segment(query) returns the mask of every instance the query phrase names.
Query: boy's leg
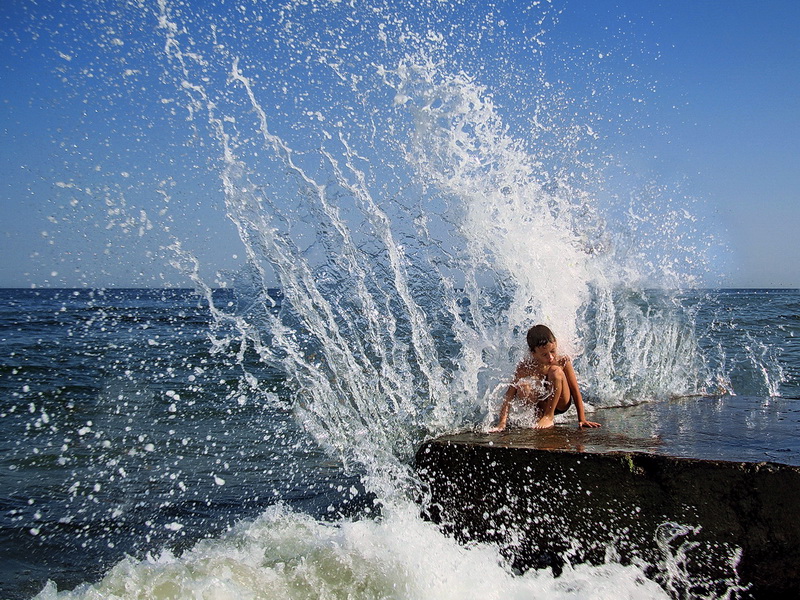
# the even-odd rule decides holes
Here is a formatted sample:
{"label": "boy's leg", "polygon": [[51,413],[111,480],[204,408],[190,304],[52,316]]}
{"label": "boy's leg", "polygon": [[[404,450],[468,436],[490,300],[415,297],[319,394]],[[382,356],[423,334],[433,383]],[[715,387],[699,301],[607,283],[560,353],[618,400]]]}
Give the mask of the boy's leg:
{"label": "boy's leg", "polygon": [[569,405],[570,394],[568,384],[563,370],[559,367],[554,367],[550,369],[547,377],[553,387],[553,392],[550,398],[544,403],[542,415],[533,428],[540,429],[549,428],[554,426],[554,417],[556,409],[565,410]]}

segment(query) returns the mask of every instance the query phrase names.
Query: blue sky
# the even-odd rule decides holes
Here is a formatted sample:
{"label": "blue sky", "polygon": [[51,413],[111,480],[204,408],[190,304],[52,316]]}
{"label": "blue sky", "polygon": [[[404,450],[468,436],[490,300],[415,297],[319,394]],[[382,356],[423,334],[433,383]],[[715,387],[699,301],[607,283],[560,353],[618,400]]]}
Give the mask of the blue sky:
{"label": "blue sky", "polygon": [[[164,80],[163,32],[157,31],[156,2],[140,8],[101,3],[86,14],[83,2],[56,4],[15,1],[0,6],[0,81],[2,181],[0,185],[0,287],[184,285],[187,279],[169,264],[165,247],[174,239],[185,240],[206,270],[236,269],[242,259],[233,225],[226,219],[214,165],[181,114],[169,104],[169,82]],[[541,39],[548,61],[567,55],[573,60],[564,77],[586,70],[599,71],[623,100],[628,88],[647,91],[640,108],[620,105],[616,147],[629,169],[648,171],[692,198],[721,256],[711,270],[722,278],[710,282],[732,287],[800,287],[800,35],[800,3],[789,1],[664,2],[552,1]],[[517,11],[515,2],[505,6],[502,16],[511,22],[528,20],[535,11]]]}

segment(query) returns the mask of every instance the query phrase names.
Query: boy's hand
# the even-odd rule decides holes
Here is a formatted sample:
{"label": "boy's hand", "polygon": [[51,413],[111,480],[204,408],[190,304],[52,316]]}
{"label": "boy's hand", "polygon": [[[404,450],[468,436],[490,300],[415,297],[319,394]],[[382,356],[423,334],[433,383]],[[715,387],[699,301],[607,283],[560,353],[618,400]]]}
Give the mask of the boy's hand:
{"label": "boy's hand", "polygon": [[579,422],[579,428],[585,428],[583,427],[592,428],[598,428],[602,426],[600,425],[602,424],[585,420],[584,420]]}

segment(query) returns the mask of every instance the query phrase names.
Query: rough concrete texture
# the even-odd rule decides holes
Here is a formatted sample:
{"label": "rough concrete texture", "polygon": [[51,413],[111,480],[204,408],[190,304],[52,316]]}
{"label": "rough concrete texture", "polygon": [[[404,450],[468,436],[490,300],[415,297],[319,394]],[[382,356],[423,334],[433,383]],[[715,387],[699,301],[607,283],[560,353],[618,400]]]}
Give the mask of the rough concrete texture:
{"label": "rough concrete texture", "polygon": [[423,443],[416,456],[416,468],[430,495],[423,502],[425,514],[462,542],[477,541],[497,543],[516,570],[550,567],[558,574],[566,561],[600,563],[610,558],[626,563],[637,562],[674,597],[722,597],[730,589],[734,598],[800,598],[800,468],[792,465],[683,458],[659,454],[657,441],[629,440],[602,430],[584,431],[559,426],[556,430],[485,434],[467,433],[442,437]]}

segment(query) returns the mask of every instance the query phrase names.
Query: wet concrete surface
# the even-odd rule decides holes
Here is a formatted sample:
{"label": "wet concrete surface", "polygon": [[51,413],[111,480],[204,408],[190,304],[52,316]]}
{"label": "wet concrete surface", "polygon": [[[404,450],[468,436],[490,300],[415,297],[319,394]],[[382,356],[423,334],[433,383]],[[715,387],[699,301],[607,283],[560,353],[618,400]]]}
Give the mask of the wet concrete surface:
{"label": "wet concrete surface", "polygon": [[588,418],[602,423],[601,429],[577,429],[573,415],[564,415],[554,429],[541,431],[529,429],[511,429],[495,434],[465,432],[440,438],[479,444],[593,452],[626,451],[640,451],[662,454],[668,456],[744,462],[772,462],[800,466],[800,399],[763,398],[730,396],[705,397],[683,397],[664,402],[639,404],[635,406],[600,409],[589,414]]}
{"label": "wet concrete surface", "polygon": [[463,432],[427,441],[417,452],[416,467],[430,494],[424,513],[461,541],[496,542],[515,569],[550,568],[557,574],[566,563],[590,562],[598,564],[613,556],[622,563],[641,563],[646,573],[675,597],[722,596],[731,589],[741,598],[775,598],[800,597],[800,458],[796,436],[800,422],[800,401],[730,397],[705,397],[595,411],[589,418],[603,423],[601,430],[578,430],[572,420],[545,431],[516,429],[494,434]]}

